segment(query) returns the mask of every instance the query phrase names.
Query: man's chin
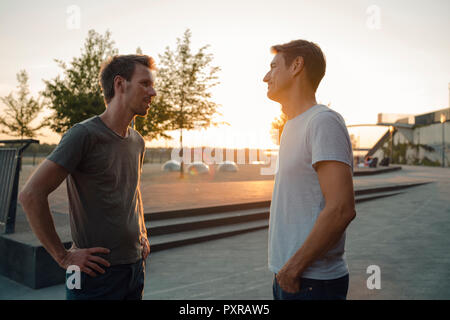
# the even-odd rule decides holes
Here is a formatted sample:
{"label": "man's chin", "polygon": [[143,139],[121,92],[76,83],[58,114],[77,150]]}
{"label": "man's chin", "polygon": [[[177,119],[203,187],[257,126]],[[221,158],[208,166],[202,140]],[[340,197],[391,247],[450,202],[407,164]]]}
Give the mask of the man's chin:
{"label": "man's chin", "polygon": [[136,112],[135,116],[136,115],[137,116],[146,117],[148,113],[148,108],[146,111]]}
{"label": "man's chin", "polygon": [[142,116],[143,117],[147,116],[149,108],[151,107],[147,106],[146,107],[141,109],[135,112],[137,113],[134,113],[138,116]]}
{"label": "man's chin", "polygon": [[267,92],[267,97],[271,100],[277,102],[278,102],[278,100],[274,94],[269,92]]}

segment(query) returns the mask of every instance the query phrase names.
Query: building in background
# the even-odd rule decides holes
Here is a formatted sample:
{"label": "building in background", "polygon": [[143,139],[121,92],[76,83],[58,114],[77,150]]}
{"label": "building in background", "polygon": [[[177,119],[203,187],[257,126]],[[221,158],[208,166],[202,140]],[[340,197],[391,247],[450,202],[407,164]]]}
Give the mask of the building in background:
{"label": "building in background", "polygon": [[449,167],[450,145],[450,108],[446,108],[423,114],[417,115],[378,114],[378,120],[377,125],[387,126],[389,129],[369,151],[366,155],[382,159],[387,157],[391,159],[391,163],[402,164],[419,165],[438,166]]}

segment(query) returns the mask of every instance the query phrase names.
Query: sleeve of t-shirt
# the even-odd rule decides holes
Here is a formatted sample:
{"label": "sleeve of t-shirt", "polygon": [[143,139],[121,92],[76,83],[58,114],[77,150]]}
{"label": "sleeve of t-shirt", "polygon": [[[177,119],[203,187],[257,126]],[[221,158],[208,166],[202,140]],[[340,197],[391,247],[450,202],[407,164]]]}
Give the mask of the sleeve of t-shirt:
{"label": "sleeve of t-shirt", "polygon": [[84,125],[76,124],[63,135],[60,142],[50,155],[46,158],[60,165],[66,169],[69,173],[73,173],[77,167],[80,163],[86,150],[88,142],[88,134],[87,129],[82,126]]}
{"label": "sleeve of t-shirt", "polygon": [[346,126],[344,120],[340,118],[340,116],[330,111],[317,113],[309,122],[309,143],[311,147],[312,157],[312,165],[313,165],[321,161],[337,161],[345,163],[353,169],[353,162],[352,147]]}

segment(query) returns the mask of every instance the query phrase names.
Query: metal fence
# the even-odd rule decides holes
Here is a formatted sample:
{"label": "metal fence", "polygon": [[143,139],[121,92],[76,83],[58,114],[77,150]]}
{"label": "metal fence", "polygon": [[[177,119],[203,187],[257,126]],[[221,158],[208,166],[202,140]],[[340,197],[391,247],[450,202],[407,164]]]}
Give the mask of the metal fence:
{"label": "metal fence", "polygon": [[27,140],[1,140],[0,143],[7,144],[20,144],[20,147],[14,148],[0,148],[0,233],[14,233],[15,229],[15,221],[17,205],[18,188],[22,153],[31,143],[40,143],[36,140],[29,139]]}
{"label": "metal fence", "polygon": [[11,221],[8,221],[11,203],[15,177],[18,160],[18,149],[6,148],[4,149],[0,149],[0,226],[2,233],[7,231],[6,230]]}

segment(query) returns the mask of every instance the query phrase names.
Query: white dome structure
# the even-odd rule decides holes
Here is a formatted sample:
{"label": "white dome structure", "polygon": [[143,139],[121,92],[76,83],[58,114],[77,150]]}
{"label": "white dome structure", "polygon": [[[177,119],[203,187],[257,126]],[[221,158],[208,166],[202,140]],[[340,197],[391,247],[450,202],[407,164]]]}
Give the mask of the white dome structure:
{"label": "white dome structure", "polygon": [[167,161],[162,165],[161,170],[167,172],[171,172],[180,171],[180,166],[181,166],[179,162],[175,160],[170,160],[168,161]]}
{"label": "white dome structure", "polygon": [[218,168],[219,172],[236,172],[239,170],[238,167],[235,162],[231,161],[224,161],[223,163],[219,164]]}
{"label": "white dome structure", "polygon": [[208,174],[209,172],[209,166],[202,162],[194,162],[187,167],[187,172],[192,175],[203,174]]}

